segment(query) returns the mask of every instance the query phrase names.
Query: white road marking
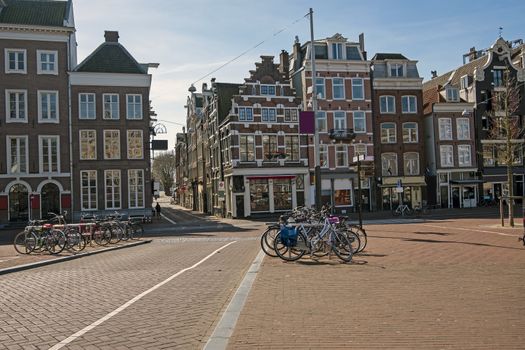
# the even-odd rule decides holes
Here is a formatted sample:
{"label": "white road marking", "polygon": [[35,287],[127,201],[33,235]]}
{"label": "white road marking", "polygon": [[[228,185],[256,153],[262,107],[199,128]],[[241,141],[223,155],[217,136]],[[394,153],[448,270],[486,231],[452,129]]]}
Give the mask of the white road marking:
{"label": "white road marking", "polygon": [[165,219],[171,223],[175,225],[176,223],[176,222],[172,220],[163,214],[161,213],[159,214]]}
{"label": "white road marking", "polygon": [[236,242],[236,240],[225,245],[214,251],[204,258],[198,262],[191,266],[183,269],[161,282],[147,290],[136,296],[127,302],[111,312],[89,325],[50,348],[50,350],[56,350],[61,348],[67,345],[104,322],[116,315],[142,298],[148,294],[154,291],[182,274],[187,271],[195,268],[207,260],[221,250],[232,244]]}
{"label": "white road marking", "polygon": [[203,349],[206,350],[211,350],[226,349],[230,338],[232,334],[239,316],[243,308],[264,257],[265,253],[261,250],[252,263],[244,278],[216,327]]}
{"label": "white road marking", "polygon": [[[518,237],[518,235],[514,234],[509,234],[493,231],[489,231],[476,229],[466,228],[457,227],[453,227],[454,230],[471,231],[475,232],[488,233],[501,235],[503,236]],[[442,226],[429,224],[420,224],[423,226],[446,229],[451,229],[451,227]]]}

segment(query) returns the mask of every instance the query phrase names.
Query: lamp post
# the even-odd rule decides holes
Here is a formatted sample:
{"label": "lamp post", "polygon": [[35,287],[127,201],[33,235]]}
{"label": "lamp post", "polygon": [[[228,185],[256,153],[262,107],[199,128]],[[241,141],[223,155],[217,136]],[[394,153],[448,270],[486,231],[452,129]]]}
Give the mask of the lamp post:
{"label": "lamp post", "polygon": [[364,155],[358,155],[354,157],[354,162],[357,162],[357,172],[358,192],[357,201],[358,215],[359,227],[362,227],[362,198],[361,191],[361,161],[366,159]]}
{"label": "lamp post", "polygon": [[321,175],[319,143],[319,134],[317,126],[317,118],[316,114],[317,110],[317,101],[316,80],[315,49],[314,41],[313,20],[313,10],[311,7],[309,10],[310,25],[311,47],[310,57],[312,69],[312,109],[314,113],[315,128],[314,133],[314,145],[315,167],[315,201],[316,209],[320,210],[322,205],[321,200]]}

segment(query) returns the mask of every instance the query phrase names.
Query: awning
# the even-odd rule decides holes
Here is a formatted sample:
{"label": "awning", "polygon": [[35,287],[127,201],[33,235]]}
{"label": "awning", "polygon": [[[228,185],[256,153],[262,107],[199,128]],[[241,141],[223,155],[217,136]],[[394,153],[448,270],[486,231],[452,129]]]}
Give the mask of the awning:
{"label": "awning", "polygon": [[462,180],[450,180],[449,183],[452,184],[477,184],[484,183],[485,181],[478,179],[466,179]]}
{"label": "awning", "polygon": [[292,179],[296,178],[296,175],[270,175],[266,176],[249,176],[246,178],[252,180],[261,179]]}
{"label": "awning", "polygon": [[[407,183],[403,182],[402,185],[402,187],[412,187],[423,186],[427,186],[427,184],[423,182],[413,183]],[[392,188],[397,187],[397,184],[382,184],[378,186],[384,188]]]}

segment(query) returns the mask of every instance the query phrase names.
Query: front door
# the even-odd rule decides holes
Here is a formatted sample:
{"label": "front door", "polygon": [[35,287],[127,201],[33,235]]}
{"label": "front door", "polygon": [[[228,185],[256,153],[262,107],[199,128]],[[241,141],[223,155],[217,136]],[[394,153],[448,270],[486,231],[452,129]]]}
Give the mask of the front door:
{"label": "front door", "polygon": [[458,187],[452,187],[452,191],[451,189],[452,195],[452,207],[455,208],[459,208],[461,207],[460,200],[460,188]]}
{"label": "front door", "polygon": [[9,215],[10,221],[27,221],[29,218],[29,209],[28,190],[26,186],[22,184],[15,184],[10,188],[9,193]]}
{"label": "front door", "polygon": [[53,217],[48,213],[60,214],[61,210],[60,209],[60,191],[57,185],[52,183],[48,183],[42,187],[41,196],[42,218],[47,219]]}
{"label": "front door", "polygon": [[244,211],[244,195],[238,195],[234,198],[236,198],[236,216],[237,218],[241,218],[245,216]]}

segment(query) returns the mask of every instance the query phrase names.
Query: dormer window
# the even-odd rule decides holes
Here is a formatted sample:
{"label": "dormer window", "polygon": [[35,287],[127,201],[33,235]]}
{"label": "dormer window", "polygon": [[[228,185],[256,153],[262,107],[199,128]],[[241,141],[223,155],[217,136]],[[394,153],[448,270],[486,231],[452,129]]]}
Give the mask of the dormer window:
{"label": "dormer window", "polygon": [[261,85],[260,89],[261,93],[261,95],[269,95],[274,96],[276,92],[276,89],[275,85]]}
{"label": "dormer window", "polygon": [[459,101],[459,97],[458,90],[457,88],[448,87],[447,89],[446,87],[446,98],[447,102],[457,102]]}
{"label": "dormer window", "polygon": [[338,60],[342,60],[343,58],[343,44],[341,43],[332,43],[332,59]]}
{"label": "dormer window", "polygon": [[462,75],[460,82],[460,86],[462,90],[465,89],[467,89],[469,84],[468,79],[468,75],[464,75],[463,77]]}
{"label": "dormer window", "polygon": [[402,77],[404,76],[403,65],[401,64],[396,63],[390,65],[390,76],[393,77]]}

